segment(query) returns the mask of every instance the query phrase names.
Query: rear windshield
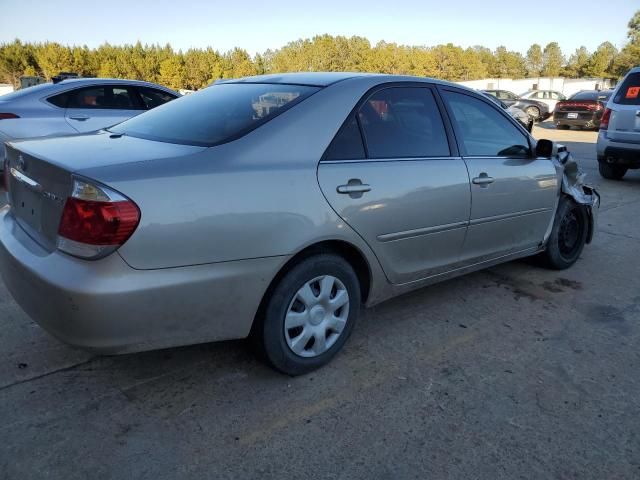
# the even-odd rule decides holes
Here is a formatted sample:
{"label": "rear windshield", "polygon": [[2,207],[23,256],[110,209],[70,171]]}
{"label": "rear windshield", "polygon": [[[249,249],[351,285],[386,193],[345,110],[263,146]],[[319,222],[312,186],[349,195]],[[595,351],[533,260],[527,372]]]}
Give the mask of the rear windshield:
{"label": "rear windshield", "polygon": [[605,101],[610,96],[610,92],[594,91],[584,91],[573,94],[569,99],[570,100],[595,101]]}
{"label": "rear windshield", "polygon": [[15,100],[19,99],[28,95],[30,95],[39,91],[46,91],[52,87],[52,83],[44,83],[41,84],[14,91],[0,96],[0,100],[4,101]]}
{"label": "rear windshield", "polygon": [[123,122],[109,129],[113,132],[153,140],[175,143],[205,146],[211,146],[236,139],[263,124],[317,91],[319,87],[279,84],[222,83],[214,85],[196,93],[185,96]]}
{"label": "rear windshield", "polygon": [[640,105],[640,72],[636,72],[628,75],[618,90],[614,99],[614,103],[625,105]]}

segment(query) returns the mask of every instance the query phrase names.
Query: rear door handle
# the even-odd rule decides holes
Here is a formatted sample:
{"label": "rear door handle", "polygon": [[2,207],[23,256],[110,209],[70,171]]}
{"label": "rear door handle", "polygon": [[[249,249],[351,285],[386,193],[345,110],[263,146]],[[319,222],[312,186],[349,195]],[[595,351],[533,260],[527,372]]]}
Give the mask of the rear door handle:
{"label": "rear door handle", "polygon": [[482,172],[479,176],[472,179],[472,183],[476,185],[481,185],[479,186],[484,187],[494,182],[496,180],[492,177],[490,177],[484,172]]}
{"label": "rear door handle", "polygon": [[342,194],[361,193],[369,192],[372,188],[367,184],[361,184],[359,185],[342,185],[337,187],[337,192]]}
{"label": "rear door handle", "polygon": [[86,115],[82,114],[78,114],[74,115],[70,115],[69,118],[75,120],[80,121],[84,121],[89,119],[90,117]]}
{"label": "rear door handle", "polygon": [[371,190],[371,186],[367,184],[363,184],[360,179],[350,179],[346,185],[339,185],[336,190],[340,194],[348,194],[352,198],[358,198],[362,197],[363,193],[369,192]]}

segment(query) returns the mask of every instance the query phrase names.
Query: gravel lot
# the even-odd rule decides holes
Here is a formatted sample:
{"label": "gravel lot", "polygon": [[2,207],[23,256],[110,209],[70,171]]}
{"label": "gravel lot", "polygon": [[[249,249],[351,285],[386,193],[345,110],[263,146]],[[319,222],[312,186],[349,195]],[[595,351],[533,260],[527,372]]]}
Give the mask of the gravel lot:
{"label": "gravel lot", "polygon": [[116,357],[96,357],[60,344],[28,319],[0,286],[0,478],[25,480],[30,478],[97,479],[255,478],[510,479],[640,479],[640,287],[640,220],[640,171],[631,171],[623,182],[605,181],[598,176],[593,132],[557,131],[543,123],[534,133],[537,137],[558,140],[569,146],[604,198],[596,238],[573,268],[563,272],[546,271],[520,260],[405,295],[365,312],[344,352],[327,367],[310,375],[293,379],[279,375],[255,360],[244,342],[227,342]]}

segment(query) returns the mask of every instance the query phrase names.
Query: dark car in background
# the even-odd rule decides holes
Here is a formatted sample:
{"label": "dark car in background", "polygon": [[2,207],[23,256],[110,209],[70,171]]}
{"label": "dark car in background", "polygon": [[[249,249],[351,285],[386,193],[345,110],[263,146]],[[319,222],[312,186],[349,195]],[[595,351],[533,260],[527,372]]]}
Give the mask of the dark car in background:
{"label": "dark car in background", "polygon": [[501,107],[523,126],[527,131],[531,133],[534,125],[534,120],[526,113],[521,109],[513,105],[509,106],[505,103],[494,96],[486,93],[483,94]]}
{"label": "dark car in background", "polygon": [[593,90],[583,90],[572,95],[569,99],[558,102],[553,113],[554,121],[556,128],[561,129],[567,129],[572,126],[589,129],[598,129],[605,109],[606,103],[611,95],[612,90],[603,91]]}
{"label": "dark car in background", "polygon": [[514,106],[524,111],[529,115],[534,122],[545,120],[551,116],[549,108],[545,103],[530,99],[523,98],[510,91],[497,89],[487,89],[482,91],[502,101],[508,106]]}

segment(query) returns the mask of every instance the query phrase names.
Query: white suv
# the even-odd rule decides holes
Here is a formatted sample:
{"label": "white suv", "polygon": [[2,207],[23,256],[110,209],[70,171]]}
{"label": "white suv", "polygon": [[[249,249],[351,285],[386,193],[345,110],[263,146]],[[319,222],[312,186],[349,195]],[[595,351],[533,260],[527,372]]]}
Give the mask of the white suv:
{"label": "white suv", "polygon": [[620,180],[624,176],[628,169],[640,169],[640,67],[636,67],[629,71],[624,79],[616,88],[610,98],[602,117],[597,143],[597,153],[600,174],[605,178]]}

